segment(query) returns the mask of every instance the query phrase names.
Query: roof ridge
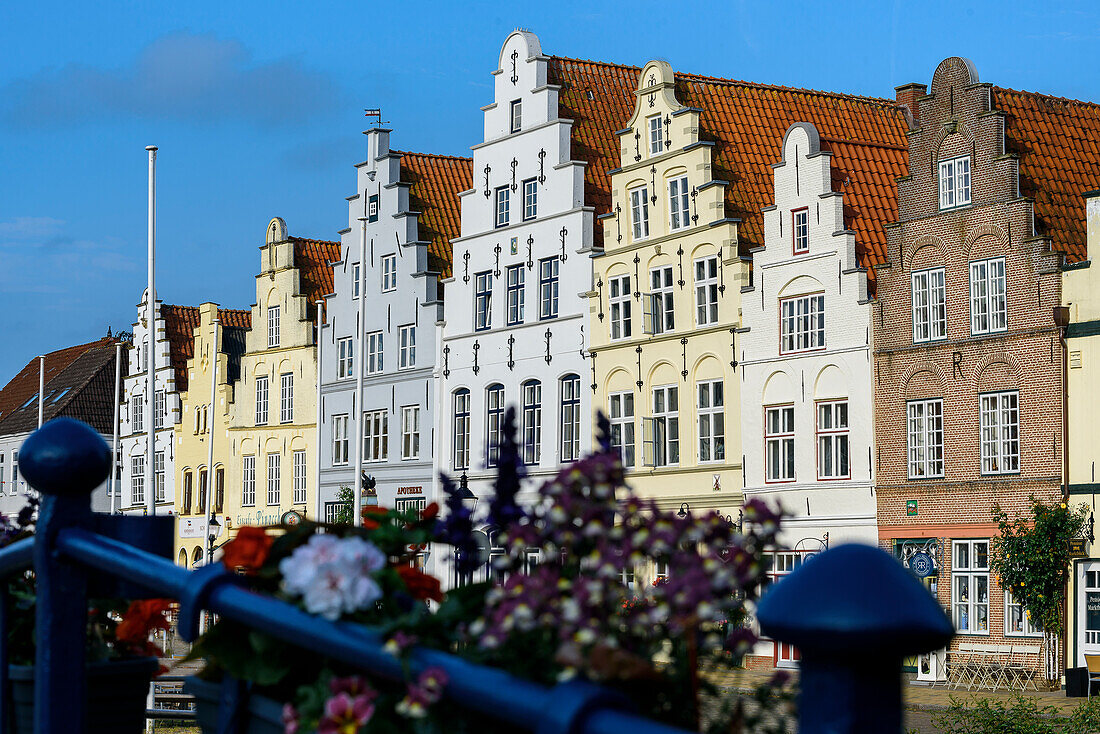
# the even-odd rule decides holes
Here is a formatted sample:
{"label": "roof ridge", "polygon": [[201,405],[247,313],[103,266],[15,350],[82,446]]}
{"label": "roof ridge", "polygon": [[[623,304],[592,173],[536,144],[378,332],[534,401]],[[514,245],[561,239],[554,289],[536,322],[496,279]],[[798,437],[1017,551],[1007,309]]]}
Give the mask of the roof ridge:
{"label": "roof ridge", "polygon": [[[68,406],[108,365],[115,356],[113,353],[109,353],[110,359],[103,360],[99,367],[89,374],[83,382],[70,388],[64,396],[64,401],[59,404],[53,414],[56,417],[61,414]],[[52,378],[51,382],[61,376],[79,360],[83,358],[93,350],[91,348],[83,353],[67,367]]]}
{"label": "roof ridge", "polygon": [[1025,90],[1020,90],[1004,87],[994,86],[993,89],[998,92],[1004,92],[1041,98],[1054,101],[1085,105],[1093,107],[1100,108],[1100,103],[1091,101],[1053,95]]}
{"label": "roof ridge", "polygon": [[308,242],[335,245],[339,245],[340,241],[332,241],[313,238],[290,235],[288,235],[288,241],[297,242]]}
{"label": "roof ridge", "polygon": [[[674,77],[711,83],[733,86],[741,86],[759,89],[767,89],[816,95],[820,96],[876,103],[892,107],[897,105],[896,100],[886,98],[831,91],[756,82],[704,75],[674,70]],[[602,61],[598,61],[554,55],[549,58],[563,61],[596,65],[622,69],[627,69],[640,71],[643,67]]]}
{"label": "roof ridge", "polygon": [[412,151],[406,151],[395,149],[391,149],[391,152],[404,156],[413,156],[431,158],[442,158],[470,162],[472,163],[472,157],[456,156],[455,155],[431,153],[424,153]]}

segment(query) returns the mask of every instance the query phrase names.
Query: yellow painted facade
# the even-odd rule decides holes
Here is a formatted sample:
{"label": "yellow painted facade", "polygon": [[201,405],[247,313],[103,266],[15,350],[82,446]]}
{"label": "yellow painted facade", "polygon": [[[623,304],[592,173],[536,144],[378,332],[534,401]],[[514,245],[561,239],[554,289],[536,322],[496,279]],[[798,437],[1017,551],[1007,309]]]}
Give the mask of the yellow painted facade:
{"label": "yellow painted facade", "polygon": [[[1100,256],[1100,195],[1093,191],[1086,203],[1088,260],[1063,272],[1063,304],[1069,310],[1069,325],[1066,330],[1068,409],[1068,478],[1071,505],[1088,504],[1091,513],[1095,513],[1100,487],[1097,477],[1097,465],[1100,461],[1100,433],[1095,420],[1100,413],[1100,263],[1095,262],[1093,256]],[[1086,541],[1083,558],[1071,560],[1067,623],[1067,667],[1084,666],[1083,653],[1100,654],[1100,624],[1089,625],[1084,610],[1086,602],[1100,608],[1100,549],[1095,542]]]}
{"label": "yellow painted facade", "polygon": [[643,496],[655,499],[662,508],[699,512],[715,510],[736,520],[743,498],[739,376],[734,367],[734,332],[740,325],[741,286],[748,284],[748,269],[739,257],[737,223],[725,218],[724,183],[712,178],[712,145],[699,140],[699,111],[682,106],[675,98],[673,69],[665,62],[650,61],[641,72],[634,115],[620,135],[622,168],[612,173],[612,212],[603,218],[604,252],[593,259],[595,288],[590,293],[590,351],[593,356],[593,407],[611,416],[614,442],[622,447],[629,484]]}

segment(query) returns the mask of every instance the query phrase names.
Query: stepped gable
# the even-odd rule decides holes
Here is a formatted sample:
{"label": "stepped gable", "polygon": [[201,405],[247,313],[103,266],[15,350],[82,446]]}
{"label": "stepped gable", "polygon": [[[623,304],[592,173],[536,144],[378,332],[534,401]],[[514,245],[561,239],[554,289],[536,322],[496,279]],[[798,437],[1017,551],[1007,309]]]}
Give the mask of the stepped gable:
{"label": "stepped gable", "polygon": [[[194,329],[200,325],[200,311],[198,307],[188,306],[162,305],[159,310],[165,322],[166,334],[169,340],[171,363],[175,376],[175,388],[177,392],[185,392],[188,387],[187,361],[194,356]],[[219,308],[217,314],[221,325],[229,329],[247,330],[251,328],[251,311],[247,310]]]}
{"label": "stepped gable", "polygon": [[1005,115],[1005,152],[1019,157],[1019,195],[1034,200],[1034,234],[1050,238],[1052,249],[1065,254],[1068,263],[1087,259],[1086,244],[1085,204],[1082,194],[1100,188],[1100,105],[1092,103],[1022,91],[991,87],[991,108]]}
{"label": "stepped gable", "polygon": [[[772,165],[780,160],[784,132],[795,122],[812,122],[820,133],[822,149],[832,152],[834,190],[844,193],[846,226],[857,234],[857,254],[864,267],[884,262],[886,241],[883,225],[897,221],[896,177],[908,174],[907,122],[893,100],[784,87],[676,73],[676,97],[682,105],[700,109],[701,139],[714,142],[714,179],[726,181],[726,216],[740,219],[739,234],[741,254],[763,245],[763,209],[774,201]],[[595,207],[597,215],[608,212],[611,204],[609,171],[620,167],[619,142],[615,132],[623,127],[633,114],[640,68],[551,56],[549,64],[549,83],[560,85],[559,115],[574,120],[572,158],[588,163],[585,173],[586,203]]]}
{"label": "stepped gable", "polygon": [[460,204],[458,193],[472,188],[472,158],[394,151],[401,156],[401,182],[410,184],[409,207],[418,213],[418,238],[428,243],[428,268],[440,273],[439,280],[451,277],[453,261],[451,240],[460,236]]}
{"label": "stepped gable", "polygon": [[[108,336],[96,341],[56,351],[46,355],[43,421],[64,415],[87,422],[103,434],[113,432],[115,340]],[[26,402],[38,394],[38,360],[36,356],[0,393],[0,405],[5,406],[0,419],[0,434],[5,435],[32,431],[37,427],[38,413],[38,401]]]}
{"label": "stepped gable", "polygon": [[[299,281],[300,295],[305,296],[307,301],[306,308],[307,318],[312,322],[316,320],[316,301],[334,292],[334,277],[331,263],[340,259],[340,243],[299,237],[289,236],[288,240],[294,243],[294,262],[299,271]],[[326,317],[322,303],[322,320]]]}

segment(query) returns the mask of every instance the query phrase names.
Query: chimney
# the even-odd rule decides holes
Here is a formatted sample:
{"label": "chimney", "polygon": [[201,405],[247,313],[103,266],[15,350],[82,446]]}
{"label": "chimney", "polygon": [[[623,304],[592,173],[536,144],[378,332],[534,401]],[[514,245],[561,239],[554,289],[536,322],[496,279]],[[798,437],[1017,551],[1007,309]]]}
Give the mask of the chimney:
{"label": "chimney", "polygon": [[1100,191],[1092,191],[1082,194],[1086,202],[1086,259],[1091,260],[1100,256]]}
{"label": "chimney", "polygon": [[898,106],[903,108],[908,111],[907,117],[911,129],[918,127],[920,114],[918,100],[927,95],[927,89],[926,85],[915,83],[910,83],[895,88],[896,94],[896,99]]}

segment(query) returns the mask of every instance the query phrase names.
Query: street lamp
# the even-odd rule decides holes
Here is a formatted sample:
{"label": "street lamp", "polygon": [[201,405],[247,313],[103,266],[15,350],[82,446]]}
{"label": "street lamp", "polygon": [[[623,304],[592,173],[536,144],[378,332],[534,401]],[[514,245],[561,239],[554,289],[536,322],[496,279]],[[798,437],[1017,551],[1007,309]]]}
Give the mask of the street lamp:
{"label": "street lamp", "polygon": [[677,516],[681,518],[685,518],[689,513],[690,509],[688,503],[684,502],[680,506],[677,512]]}
{"label": "street lamp", "polygon": [[456,494],[459,497],[464,508],[468,510],[472,515],[478,502],[478,497],[468,488],[468,476],[464,471],[460,479],[460,484]]}
{"label": "street lamp", "polygon": [[213,563],[214,546],[214,542],[220,531],[221,525],[217,520],[215,515],[212,514],[208,522],[208,563]]}

